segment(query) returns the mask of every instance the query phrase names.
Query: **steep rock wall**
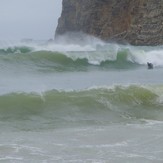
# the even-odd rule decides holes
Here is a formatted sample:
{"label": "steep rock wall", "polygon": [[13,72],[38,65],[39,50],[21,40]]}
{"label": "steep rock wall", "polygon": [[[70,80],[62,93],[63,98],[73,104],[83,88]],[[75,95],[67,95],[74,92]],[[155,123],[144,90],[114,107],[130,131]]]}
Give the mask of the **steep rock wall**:
{"label": "steep rock wall", "polygon": [[126,42],[130,43],[134,45],[158,45],[163,44],[163,0],[63,0],[62,4],[63,4],[61,16],[58,21],[58,25],[56,31],[56,37],[60,36],[68,32],[83,32],[87,34],[92,35],[106,41],[112,40],[120,42]]}

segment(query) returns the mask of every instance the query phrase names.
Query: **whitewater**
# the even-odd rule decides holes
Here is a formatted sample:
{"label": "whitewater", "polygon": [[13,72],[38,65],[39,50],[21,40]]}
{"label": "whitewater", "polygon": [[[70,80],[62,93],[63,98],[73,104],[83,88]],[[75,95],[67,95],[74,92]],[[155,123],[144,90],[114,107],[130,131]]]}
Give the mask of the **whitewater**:
{"label": "whitewater", "polygon": [[[22,162],[49,162],[81,163],[86,162],[110,163],[135,162],[143,163],[150,162],[160,163],[163,162],[163,46],[157,46],[153,47],[124,45],[113,43],[106,43],[96,39],[91,39],[79,43],[44,41],[0,41],[0,128],[1,132],[0,137],[0,161],[17,163]],[[149,70],[147,67],[147,62],[153,63],[155,69]]]}

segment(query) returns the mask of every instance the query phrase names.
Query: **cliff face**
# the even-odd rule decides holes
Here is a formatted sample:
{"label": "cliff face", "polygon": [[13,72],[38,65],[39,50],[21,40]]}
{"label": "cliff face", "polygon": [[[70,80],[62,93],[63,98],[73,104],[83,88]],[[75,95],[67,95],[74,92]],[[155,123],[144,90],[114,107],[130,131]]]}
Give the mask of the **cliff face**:
{"label": "cliff face", "polygon": [[108,41],[108,40],[123,41],[136,45],[158,45],[163,44],[163,0],[63,0],[63,5],[62,12],[61,16],[58,21],[58,25],[56,31],[56,37],[64,34],[68,32],[77,32],[81,31],[87,34],[95,36],[103,40]]}

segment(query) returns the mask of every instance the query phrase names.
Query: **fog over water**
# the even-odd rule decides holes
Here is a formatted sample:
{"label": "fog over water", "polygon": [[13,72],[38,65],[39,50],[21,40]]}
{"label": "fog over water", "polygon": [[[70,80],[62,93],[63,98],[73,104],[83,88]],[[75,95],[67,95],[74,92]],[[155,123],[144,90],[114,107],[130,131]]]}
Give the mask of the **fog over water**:
{"label": "fog over water", "polygon": [[[122,45],[115,43],[107,43],[93,37],[83,34],[76,35],[79,41],[76,38],[64,36],[59,38],[56,42],[46,40],[54,37],[55,29],[57,25],[57,21],[61,11],[61,4],[62,0],[0,0],[0,107],[0,162],[13,163],[41,163],[45,162],[52,163],[91,163],[95,162],[102,163],[163,163],[163,46],[142,46]],[[153,63],[153,69],[148,69],[147,62]],[[25,38],[30,38],[34,40],[31,40],[21,41]]]}
{"label": "fog over water", "polygon": [[60,16],[62,0],[1,0],[0,3],[0,40],[16,40],[25,38],[42,39],[48,39],[53,37],[55,32],[55,29],[57,25],[58,17]]}

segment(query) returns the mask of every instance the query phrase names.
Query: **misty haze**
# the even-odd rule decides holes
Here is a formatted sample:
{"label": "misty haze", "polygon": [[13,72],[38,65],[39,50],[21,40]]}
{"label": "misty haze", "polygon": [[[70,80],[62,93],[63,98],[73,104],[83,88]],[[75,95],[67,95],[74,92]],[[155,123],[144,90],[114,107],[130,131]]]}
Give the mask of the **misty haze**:
{"label": "misty haze", "polygon": [[0,162],[13,163],[163,163],[163,45],[163,25],[162,20],[163,14],[163,1],[159,0],[154,1],[142,0],[112,0],[9,0],[0,0],[0,132]]}

